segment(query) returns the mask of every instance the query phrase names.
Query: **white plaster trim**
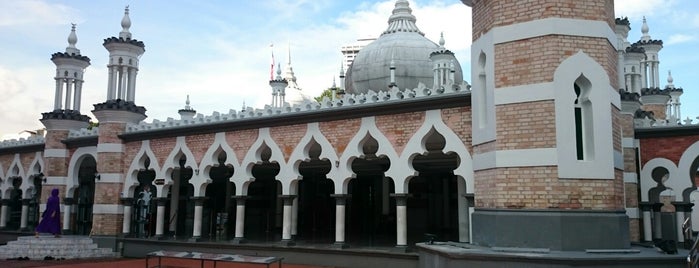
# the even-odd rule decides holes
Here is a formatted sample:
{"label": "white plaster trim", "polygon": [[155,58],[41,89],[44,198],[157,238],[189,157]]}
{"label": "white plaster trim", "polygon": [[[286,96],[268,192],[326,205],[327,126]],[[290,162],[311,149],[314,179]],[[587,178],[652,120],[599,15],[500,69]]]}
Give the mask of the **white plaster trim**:
{"label": "white plaster trim", "polygon": [[143,140],[140,148],[138,152],[132,160],[128,171],[125,175],[124,183],[124,187],[122,191],[122,196],[131,196],[133,195],[131,191],[140,183],[137,180],[138,173],[141,168],[145,168],[145,159],[149,157],[150,163],[149,168],[154,170],[155,174],[155,178],[162,178],[160,166],[157,158],[150,148],[150,140]]}
{"label": "white plaster trim", "polygon": [[611,100],[610,103],[616,108],[621,111],[622,107],[621,108],[621,103],[620,96],[617,90],[610,86],[609,91],[610,95],[609,99]]}
{"label": "white plaster trim", "polygon": [[623,170],[624,168],[624,159],[623,154],[619,151],[614,150],[614,167],[617,169]]}
{"label": "white plaster trim", "polygon": [[529,84],[516,86],[497,88],[495,91],[495,105],[499,105],[508,104],[528,102],[547,100],[553,100],[555,97],[555,85],[551,82],[544,82],[546,83]]}
{"label": "white plaster trim", "polygon": [[628,172],[624,172],[623,175],[623,179],[625,183],[633,183],[638,184],[638,178],[636,173]]}
{"label": "white plaster trim", "polygon": [[474,155],[474,170],[481,170],[493,168],[510,167],[522,167],[545,166],[553,166],[557,165],[557,152],[556,148],[538,148],[536,149],[504,150]]}
{"label": "white plaster trim", "polygon": [[[487,34],[474,41],[471,46],[471,61],[473,64],[471,70],[471,80],[472,86],[471,93],[472,103],[471,101],[472,123],[472,146],[478,145],[492,141],[496,139],[495,91],[494,88],[495,82],[494,47],[492,39],[492,35]],[[485,73],[485,78],[483,81],[479,78],[481,73]],[[483,55],[484,64],[481,64],[481,55]]]}
{"label": "white plaster trim", "polygon": [[43,184],[48,185],[60,185],[65,184],[65,181],[66,177],[58,176],[46,176],[46,182]]}
{"label": "white plaster trim", "polygon": [[72,155],[69,162],[67,177],[65,181],[66,187],[66,197],[73,197],[74,192],[73,190],[79,185],[78,178],[78,173],[79,171],[77,167],[79,162],[83,160],[85,157],[90,156],[94,158],[97,162],[97,157],[96,146],[86,147],[78,148]]}
{"label": "white plaster trim", "polygon": [[634,138],[622,138],[622,147],[625,148],[636,148],[636,139]]}
{"label": "white plaster trim", "polygon": [[626,208],[626,215],[631,219],[638,219],[640,218],[639,213],[639,209],[637,208]]}
{"label": "white plaster trim", "polygon": [[123,174],[119,173],[100,173],[99,175],[100,177],[98,181],[97,179],[97,182],[108,183],[120,183],[124,182],[122,180]]}
{"label": "white plaster trim", "polygon": [[92,209],[93,209],[92,213],[95,214],[122,214],[123,212],[123,206],[114,204],[93,204]]}
{"label": "white plaster trim", "polygon": [[115,143],[101,143],[97,145],[97,151],[98,153],[102,152],[109,153],[120,153],[124,151],[124,146],[123,144]]}
{"label": "white plaster trim", "polygon": [[236,173],[240,172],[240,163],[235,152],[226,141],[226,132],[219,132],[215,134],[214,141],[209,147],[205,153],[200,163],[200,173],[203,175],[194,177],[190,182],[194,187],[194,196],[204,196],[206,187],[211,181],[210,172],[211,168],[219,164],[218,161],[218,157],[221,153],[225,153],[226,155],[225,165],[229,165],[233,167],[233,172]]}
{"label": "white plaster trim", "polygon": [[64,158],[68,156],[68,150],[66,149],[45,149],[43,154],[45,158],[51,157],[58,158]]}
{"label": "white plaster trim", "polygon": [[673,179],[680,177],[677,168],[673,162],[665,158],[655,158],[650,160],[642,167],[640,175],[641,202],[645,202],[649,201],[648,193],[650,189],[657,186],[657,183],[652,178],[652,170],[659,167],[665,167],[668,171],[668,180],[664,184],[665,186],[674,190],[673,193],[681,193],[686,187],[676,185],[678,181],[683,184],[689,184],[689,180]]}
{"label": "white plaster trim", "polygon": [[577,36],[601,38],[607,39],[611,45],[617,48],[617,38],[612,28],[605,21],[598,21],[562,18],[546,18],[494,28],[490,31],[493,32],[493,40],[494,44],[498,44],[537,37],[551,35],[560,35]]}

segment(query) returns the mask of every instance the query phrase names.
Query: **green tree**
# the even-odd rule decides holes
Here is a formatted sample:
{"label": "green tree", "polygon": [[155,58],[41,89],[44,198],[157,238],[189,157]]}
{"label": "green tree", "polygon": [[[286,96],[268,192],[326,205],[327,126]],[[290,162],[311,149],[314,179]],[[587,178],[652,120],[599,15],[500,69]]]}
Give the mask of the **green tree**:
{"label": "green tree", "polygon": [[[335,88],[330,87],[323,91],[319,96],[314,98],[317,102],[321,102],[324,97],[328,97],[328,99],[332,99],[333,89],[337,90],[338,92],[339,88]],[[337,93],[336,96],[337,98]]]}

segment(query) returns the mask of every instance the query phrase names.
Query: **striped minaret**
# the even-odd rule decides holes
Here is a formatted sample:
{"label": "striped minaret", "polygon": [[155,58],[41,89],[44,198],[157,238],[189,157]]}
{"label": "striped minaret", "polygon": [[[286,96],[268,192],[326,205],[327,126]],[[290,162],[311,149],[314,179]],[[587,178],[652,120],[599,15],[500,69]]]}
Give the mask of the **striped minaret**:
{"label": "striped minaret", "polygon": [[472,8],[473,17],[472,74],[472,120],[475,191],[475,209],[472,215],[473,243],[484,246],[497,247],[544,248],[552,250],[617,249],[629,247],[629,220],[624,210],[623,159],[621,151],[620,102],[618,92],[617,55],[613,0],[570,1],[558,0],[534,0],[526,1],[492,0],[487,1],[461,0]]}

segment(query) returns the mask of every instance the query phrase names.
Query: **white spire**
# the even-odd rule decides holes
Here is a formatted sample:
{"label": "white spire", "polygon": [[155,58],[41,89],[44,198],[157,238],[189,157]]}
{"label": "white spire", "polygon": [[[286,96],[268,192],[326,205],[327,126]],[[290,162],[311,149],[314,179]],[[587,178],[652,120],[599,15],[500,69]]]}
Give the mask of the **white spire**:
{"label": "white spire", "polygon": [[185,109],[189,110],[191,109],[190,102],[190,98],[188,93],[186,100],[186,102]]}
{"label": "white spire", "polygon": [[288,45],[288,59],[284,78],[287,80],[288,84],[288,88],[298,89],[300,90],[299,86],[297,85],[296,80],[297,80],[295,76],[291,62],[291,57],[290,42]]}
{"label": "white spire", "polygon": [[122,30],[119,35],[120,38],[129,39],[131,38],[131,34],[129,31],[130,25],[131,27],[131,22],[129,16],[129,7],[128,4],[125,8],[125,11],[124,16],[121,22]]}
{"label": "white spire", "polygon": [[669,88],[675,88],[674,83],[673,85],[674,80],[671,74],[671,71],[668,71],[668,75],[667,80],[668,83],[666,87]]}
{"label": "white spire", "polygon": [[76,44],[78,40],[77,37],[75,30],[76,30],[76,24],[72,23],[71,24],[71,32],[68,37],[67,42],[68,40],[69,45],[66,49],[66,54],[71,54],[80,55],[80,50],[76,48],[75,44]]}
{"label": "white spire", "polygon": [[440,49],[444,49],[445,41],[443,32],[441,32],[440,35],[439,46],[440,44]]}
{"label": "white spire", "polygon": [[649,32],[649,28],[644,15],[643,20],[643,22],[641,30],[642,34],[641,40],[644,41],[650,41],[651,39],[650,35],[648,34]]}

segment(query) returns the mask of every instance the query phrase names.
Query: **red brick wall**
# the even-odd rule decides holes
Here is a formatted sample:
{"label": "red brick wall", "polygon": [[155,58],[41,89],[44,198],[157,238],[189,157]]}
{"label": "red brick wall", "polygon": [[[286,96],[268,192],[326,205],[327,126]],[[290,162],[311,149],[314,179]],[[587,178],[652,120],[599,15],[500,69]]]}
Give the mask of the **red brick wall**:
{"label": "red brick wall", "polygon": [[546,148],[553,148],[556,146],[555,113],[555,106],[553,101],[547,101],[529,102],[496,106],[497,121],[497,150],[503,150]]}
{"label": "red brick wall", "polygon": [[640,139],[641,167],[654,158],[658,158],[660,157],[668,159],[678,165],[680,158],[687,148],[699,140],[699,135],[689,135],[685,136],[652,138],[646,138]]}
{"label": "red brick wall", "polygon": [[297,124],[299,125],[294,125],[274,127],[270,129],[270,135],[277,144],[282,151],[285,161],[287,161],[291,155],[301,139],[307,132],[307,124]]}
{"label": "red brick wall", "polygon": [[214,132],[209,134],[204,134],[188,136],[185,138],[187,146],[190,150],[194,156],[196,163],[200,164],[204,155],[209,148],[213,144],[215,137]]}
{"label": "red brick wall", "polygon": [[250,129],[248,130],[244,130],[226,133],[226,141],[236,154],[238,161],[242,161],[252,145],[258,138],[259,133],[259,129]]}
{"label": "red brick wall", "polygon": [[407,143],[419,127],[423,125],[425,114],[424,112],[411,112],[413,113],[396,114],[392,115],[376,116],[376,122],[377,128],[384,134],[392,145],[396,152],[400,155]]}
{"label": "red brick wall", "polygon": [[442,109],[441,112],[442,119],[447,126],[457,135],[467,148],[471,154],[473,154],[472,141],[472,132],[471,111],[471,107],[469,106],[467,107],[460,107],[454,108]]}
{"label": "red brick wall", "polygon": [[337,155],[342,155],[347,146],[349,142],[355,135],[359,129],[361,125],[361,119],[344,119],[346,120],[341,120],[326,122],[320,122],[319,127],[321,132],[325,136],[336,151]]}

